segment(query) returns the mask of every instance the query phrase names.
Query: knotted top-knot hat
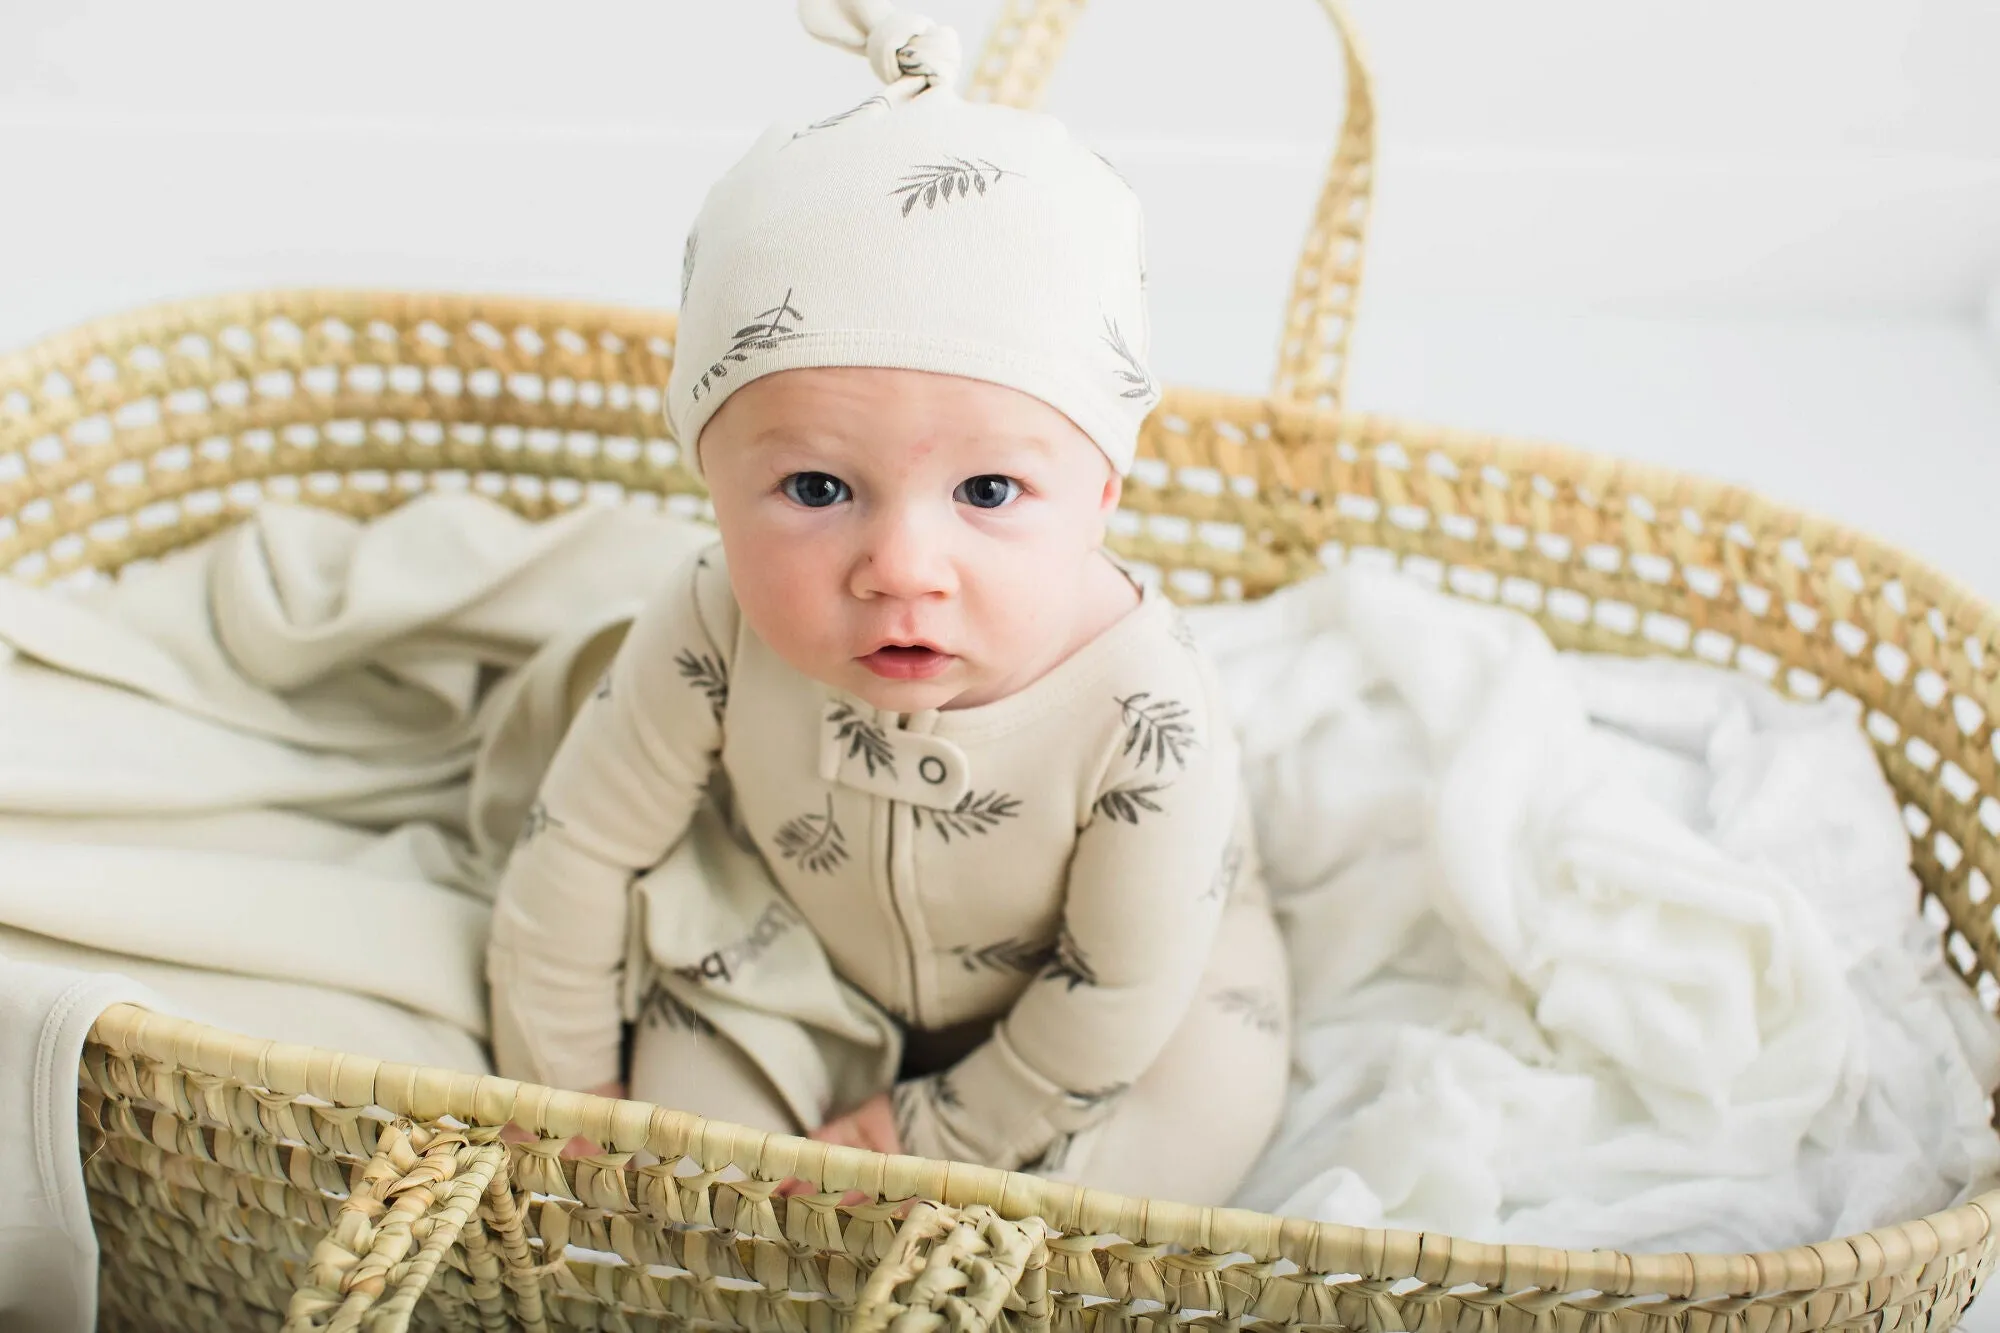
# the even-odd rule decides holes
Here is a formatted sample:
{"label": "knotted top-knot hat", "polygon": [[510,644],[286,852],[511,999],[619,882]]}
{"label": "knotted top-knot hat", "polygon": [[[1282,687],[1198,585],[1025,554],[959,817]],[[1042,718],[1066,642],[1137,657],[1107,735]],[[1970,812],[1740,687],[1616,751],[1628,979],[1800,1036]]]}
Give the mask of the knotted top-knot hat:
{"label": "knotted top-knot hat", "polygon": [[1143,221],[1137,198],[1114,168],[1050,115],[965,100],[953,90],[961,49],[955,31],[877,0],[799,0],[799,15],[810,34],[864,56],[884,87],[858,104],[808,124],[773,126],[712,186],[685,241],[679,330],[666,410],[689,465],[698,468],[701,431],[730,393],[761,376],[791,368],[840,366],[900,367],[982,379],[1035,396],[1067,415],[1123,474],[1132,464],[1139,424],[1160,395],[1148,363]]}

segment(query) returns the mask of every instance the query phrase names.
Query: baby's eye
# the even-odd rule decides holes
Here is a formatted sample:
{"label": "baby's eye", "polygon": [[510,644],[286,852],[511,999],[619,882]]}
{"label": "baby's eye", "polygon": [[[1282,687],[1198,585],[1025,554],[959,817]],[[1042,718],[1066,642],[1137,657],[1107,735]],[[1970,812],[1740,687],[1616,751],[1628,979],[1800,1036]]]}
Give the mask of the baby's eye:
{"label": "baby's eye", "polygon": [[781,485],[783,493],[801,506],[814,509],[828,507],[851,497],[846,484],[829,474],[818,472],[802,472],[787,476]]}
{"label": "baby's eye", "polygon": [[978,508],[991,509],[1002,507],[1020,493],[1020,485],[1012,479],[1001,475],[988,474],[974,477],[960,484],[953,498]]}

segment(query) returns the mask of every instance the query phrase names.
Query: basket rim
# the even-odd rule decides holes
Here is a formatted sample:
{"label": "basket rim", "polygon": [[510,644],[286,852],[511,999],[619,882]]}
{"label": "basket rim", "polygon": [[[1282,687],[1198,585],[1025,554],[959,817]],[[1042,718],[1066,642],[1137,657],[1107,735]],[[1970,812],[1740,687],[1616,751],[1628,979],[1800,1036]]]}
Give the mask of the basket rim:
{"label": "basket rim", "polygon": [[2000,1186],[1949,1209],[1825,1241],[1749,1253],[1631,1252],[1475,1242],[1437,1234],[1319,1222],[1242,1209],[1133,1198],[990,1168],[822,1144],[799,1136],[771,1133],[637,1101],[617,1100],[484,1075],[448,1071],[247,1036],[120,1001],[107,1007],[89,1030],[91,1044],[285,1097],[310,1096],[337,1106],[370,1107],[424,1121],[448,1115],[496,1126],[511,1121],[557,1144],[581,1133],[617,1155],[648,1149],[668,1161],[690,1156],[710,1171],[732,1165],[768,1181],[795,1176],[833,1190],[861,1189],[880,1199],[925,1198],[958,1208],[983,1204],[1014,1220],[1035,1216],[1064,1233],[1118,1236],[1134,1245],[1183,1245],[1218,1254],[1246,1253],[1254,1263],[1289,1259],[1312,1271],[1388,1280],[1415,1277],[1445,1288],[1471,1283],[1500,1288],[1689,1300],[1758,1297],[1860,1283],[1966,1254],[1990,1236],[2000,1205]]}
{"label": "basket rim", "polygon": [[[1134,1244],[1182,1244],[1216,1253],[1248,1253],[1257,1261],[1289,1259],[1312,1271],[1380,1278],[1677,1299],[1751,1297],[1864,1281],[1967,1250],[1992,1234],[2000,1187],[1932,1215],[1821,1242],[1749,1254],[1628,1253],[1472,1242],[1435,1234],[1360,1228],[1261,1213],[1130,1198],[987,1168],[878,1154],[701,1119],[686,1112],[250,1037],[126,1005],[114,1005],[96,1020],[92,1042],[215,1077],[350,1106],[375,1106],[422,1118],[473,1106],[480,1122],[517,1124],[559,1138],[582,1132],[623,1152],[678,1140],[681,1154],[728,1162],[763,1176],[803,1175],[835,1188],[894,1188],[893,1197],[931,1197],[956,1206],[987,1203],[1010,1217],[1038,1215],[1067,1231],[1114,1233]],[[1845,524],[1698,474],[1575,448],[1243,393],[1171,387],[1158,410],[1171,415],[1205,403],[1256,404],[1284,449],[1327,438],[1329,429],[1375,446],[1422,432],[1424,451],[1441,448],[1502,472],[1564,477],[1589,498],[1636,490],[1755,530],[1766,540],[1796,539],[1889,577],[1941,614],[1951,632],[1976,638],[1990,655],[2000,658],[2000,611],[1963,583],[1912,554]],[[250,290],[162,302],[90,320],[0,356],[0,396],[92,357],[230,322],[338,318],[362,323],[377,317],[540,326],[568,322],[638,340],[674,336],[675,314],[666,309],[525,295],[362,288],[302,287]],[[1994,713],[2000,683],[1965,688]]]}
{"label": "basket rim", "polygon": [[[1414,431],[1424,434],[1428,448],[1445,447],[1505,473],[1564,476],[1593,496],[1637,489],[1668,497],[1667,504],[1704,509],[1724,524],[1743,523],[1777,540],[1793,538],[1864,567],[1893,569],[1895,579],[1938,611],[1954,631],[1977,638],[2000,659],[2000,608],[1958,577],[1856,525],[1781,501],[1745,485],[1645,461],[1604,454],[1551,440],[1440,425],[1394,414],[1301,402],[1255,393],[1168,384],[1148,420],[1202,403],[1254,404],[1268,416],[1281,447],[1324,437],[1330,424],[1373,444],[1392,443]],[[0,351],[0,397],[16,387],[28,392],[46,374],[108,352],[231,321],[254,325],[275,317],[340,318],[364,323],[386,310],[402,319],[438,318],[440,323],[479,320],[546,326],[566,321],[597,326],[624,339],[673,338],[678,326],[676,310],[598,300],[440,289],[300,286],[243,289],[161,301],[89,319],[12,350]],[[2000,711],[2000,680],[1995,680],[1981,702]]]}

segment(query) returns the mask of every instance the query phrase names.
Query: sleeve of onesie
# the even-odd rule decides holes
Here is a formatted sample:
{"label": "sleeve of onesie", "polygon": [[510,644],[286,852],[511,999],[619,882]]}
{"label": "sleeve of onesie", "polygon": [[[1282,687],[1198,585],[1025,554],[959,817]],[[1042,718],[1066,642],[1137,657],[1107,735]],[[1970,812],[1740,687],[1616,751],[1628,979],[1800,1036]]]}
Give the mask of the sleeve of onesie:
{"label": "sleeve of onesie", "polygon": [[946,1072],[897,1087],[895,1098],[906,1151],[954,1157],[1014,1170],[1059,1161],[1068,1136],[1096,1122],[1159,1056],[1191,1007],[1225,902],[1240,777],[1233,737],[1196,680],[1186,690],[1134,692],[1106,700],[1121,716],[1111,760],[1076,842],[1055,956],[981,1045]]}
{"label": "sleeve of onesie", "polygon": [[487,957],[495,1067],[502,1076],[573,1089],[591,1088],[619,1077],[622,1034],[621,993],[631,880],[664,857],[687,830],[719,754],[733,631],[726,577],[709,551],[692,559],[638,612],[601,685],[580,708],[555,753],[498,885]]}

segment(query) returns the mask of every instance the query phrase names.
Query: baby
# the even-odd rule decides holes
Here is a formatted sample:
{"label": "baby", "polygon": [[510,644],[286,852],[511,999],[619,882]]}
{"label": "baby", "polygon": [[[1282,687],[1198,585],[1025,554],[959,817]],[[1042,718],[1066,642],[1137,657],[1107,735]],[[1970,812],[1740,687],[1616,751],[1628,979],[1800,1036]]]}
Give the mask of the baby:
{"label": "baby", "polygon": [[1101,545],[1156,384],[1146,368],[1143,240],[1138,202],[1117,174],[1049,117],[962,101],[949,90],[958,55],[951,30],[860,0],[806,0],[800,10],[815,34],[867,52],[887,89],[846,113],[765,136],[712,190],[686,242],[680,331],[666,405],[678,440],[711,492],[720,541],[664,580],[573,717],[500,884],[489,951],[495,1059],[502,1075],[662,1104],[761,1129],[1038,1173],[1129,1194],[1224,1203],[1274,1129],[1286,1083],[1289,985],[1243,811],[1235,747],[1215,680],[1171,604],[1133,579]]}

